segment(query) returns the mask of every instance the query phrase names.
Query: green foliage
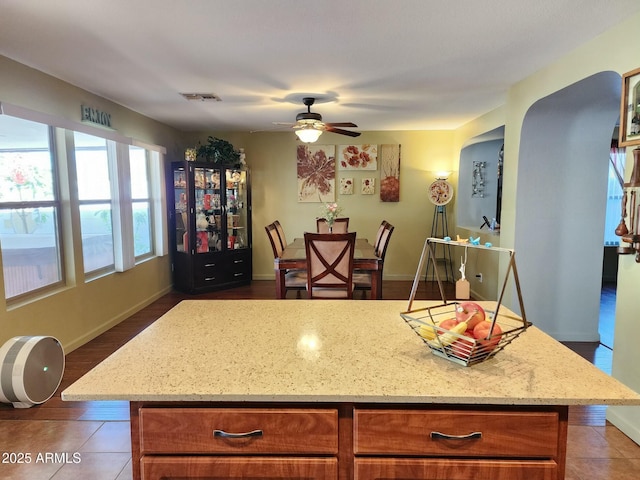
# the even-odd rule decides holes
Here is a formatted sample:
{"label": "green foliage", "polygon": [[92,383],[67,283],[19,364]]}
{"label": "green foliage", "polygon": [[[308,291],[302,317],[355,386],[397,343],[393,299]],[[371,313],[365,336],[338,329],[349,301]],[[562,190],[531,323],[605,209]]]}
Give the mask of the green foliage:
{"label": "green foliage", "polygon": [[205,161],[224,165],[235,165],[239,164],[240,158],[240,152],[234,150],[233,145],[228,141],[211,136],[208,136],[207,143],[203,144],[199,143],[197,149],[197,155],[205,160]]}

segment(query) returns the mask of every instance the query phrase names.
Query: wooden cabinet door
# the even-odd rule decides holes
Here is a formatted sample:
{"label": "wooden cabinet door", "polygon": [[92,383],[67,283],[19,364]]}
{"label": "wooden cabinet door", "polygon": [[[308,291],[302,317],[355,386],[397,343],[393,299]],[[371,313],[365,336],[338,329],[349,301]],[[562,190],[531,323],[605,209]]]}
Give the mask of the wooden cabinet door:
{"label": "wooden cabinet door", "polygon": [[166,457],[160,456],[144,456],[141,460],[141,466],[142,480],[185,480],[192,479],[205,480],[266,479],[273,480],[298,478],[308,480],[337,480],[337,458],[301,458],[269,457],[227,457],[205,456]]}
{"label": "wooden cabinet door", "polygon": [[555,462],[547,460],[456,460],[434,459],[390,459],[356,458],[354,480],[411,480],[415,479],[426,480],[558,480],[558,468]]}

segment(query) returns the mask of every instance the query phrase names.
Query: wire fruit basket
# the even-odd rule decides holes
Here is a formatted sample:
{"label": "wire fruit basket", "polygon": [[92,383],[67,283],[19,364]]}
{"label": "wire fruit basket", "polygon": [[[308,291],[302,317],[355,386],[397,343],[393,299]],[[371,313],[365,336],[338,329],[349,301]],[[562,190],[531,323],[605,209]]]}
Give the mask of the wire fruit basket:
{"label": "wire fruit basket", "polygon": [[[401,316],[432,351],[432,353],[464,366],[470,366],[488,360],[500,352],[531,325],[526,318],[516,267],[514,250],[432,238],[427,238],[425,242],[412,288],[407,309]],[[474,337],[470,330],[466,330],[466,321],[442,323],[455,318],[466,302],[448,302],[444,293],[444,289],[436,267],[434,271],[443,303],[421,309],[412,309],[416,291],[425,260],[435,262],[433,243],[444,243],[454,247],[475,248],[509,255],[509,262],[497,302],[482,302],[487,307],[482,307],[484,334],[479,338]],[[500,309],[510,274],[513,278],[522,317],[500,313]]]}

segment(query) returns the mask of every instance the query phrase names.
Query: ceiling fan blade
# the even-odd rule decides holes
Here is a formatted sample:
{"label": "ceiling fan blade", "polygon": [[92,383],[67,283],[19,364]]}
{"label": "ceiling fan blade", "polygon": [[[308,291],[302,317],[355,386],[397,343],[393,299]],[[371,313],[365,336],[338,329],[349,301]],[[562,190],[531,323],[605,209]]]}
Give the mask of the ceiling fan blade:
{"label": "ceiling fan blade", "polygon": [[296,123],[288,122],[272,122],[273,125],[284,126],[292,127],[296,125]]}
{"label": "ceiling fan blade", "polygon": [[328,126],[326,126],[326,131],[343,135],[345,135],[353,137],[357,137],[361,135],[361,133],[360,132],[356,132],[345,130],[339,128],[335,128]]}
{"label": "ceiling fan blade", "polygon": [[330,123],[325,123],[326,126],[331,127],[357,127],[357,125],[351,122],[342,122],[336,123],[332,122]]}

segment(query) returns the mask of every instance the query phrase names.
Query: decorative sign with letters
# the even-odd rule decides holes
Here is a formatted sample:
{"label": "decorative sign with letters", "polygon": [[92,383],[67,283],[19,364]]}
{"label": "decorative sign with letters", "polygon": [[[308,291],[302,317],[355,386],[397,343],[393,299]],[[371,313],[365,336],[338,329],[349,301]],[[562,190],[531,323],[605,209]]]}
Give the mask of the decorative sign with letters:
{"label": "decorative sign with letters", "polygon": [[112,128],[111,123],[111,116],[110,114],[88,106],[82,104],[81,109],[81,121],[94,124],[109,128]]}

